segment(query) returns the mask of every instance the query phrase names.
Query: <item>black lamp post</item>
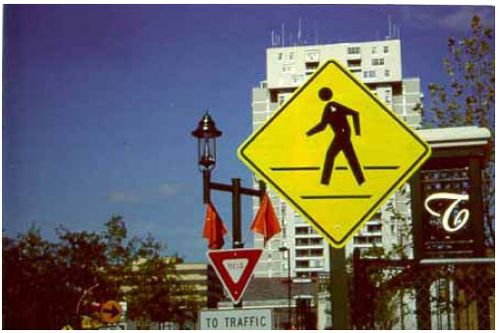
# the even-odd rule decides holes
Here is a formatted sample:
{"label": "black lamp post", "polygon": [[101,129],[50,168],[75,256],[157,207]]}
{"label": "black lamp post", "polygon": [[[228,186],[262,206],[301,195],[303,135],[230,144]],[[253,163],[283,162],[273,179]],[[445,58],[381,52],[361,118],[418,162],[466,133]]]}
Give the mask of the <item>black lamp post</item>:
{"label": "black lamp post", "polygon": [[[232,248],[243,248],[241,233],[241,195],[245,195],[256,196],[262,199],[266,191],[266,187],[264,181],[259,181],[259,190],[241,187],[241,180],[238,178],[232,178],[232,185],[213,182],[211,180],[211,171],[215,168],[216,162],[216,139],[222,135],[222,132],[217,129],[214,121],[206,111],[199,123],[197,128],[191,134],[198,139],[198,166],[203,175],[203,203],[208,203],[211,201],[210,190],[216,190],[228,192],[232,193],[232,239],[233,241]],[[241,306],[241,301],[240,303],[235,306]]]}
{"label": "black lamp post", "polygon": [[288,277],[287,282],[288,304],[288,323],[289,327],[287,328],[291,329],[292,321],[291,299],[291,279],[290,254],[290,250],[288,247],[284,247],[284,246],[279,248],[280,253],[281,252],[287,252],[287,264],[288,268],[287,273]]}

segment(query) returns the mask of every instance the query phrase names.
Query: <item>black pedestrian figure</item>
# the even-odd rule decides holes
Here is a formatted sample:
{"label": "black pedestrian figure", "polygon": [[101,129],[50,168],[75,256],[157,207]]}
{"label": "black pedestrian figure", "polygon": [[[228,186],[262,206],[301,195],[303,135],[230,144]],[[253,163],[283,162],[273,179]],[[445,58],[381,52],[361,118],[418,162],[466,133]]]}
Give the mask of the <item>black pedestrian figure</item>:
{"label": "black pedestrian figure", "polygon": [[352,116],[356,135],[360,136],[360,125],[358,112],[354,111],[343,105],[332,101],[333,93],[331,89],[325,87],[319,90],[319,96],[321,100],[328,102],[324,108],[321,121],[315,126],[307,132],[307,137],[324,130],[329,124],[334,132],[334,138],[326,154],[321,180],[321,184],[329,185],[334,167],[334,161],[339,152],[343,151],[358,184],[361,185],[365,180],[358,160],[351,142],[351,132],[347,117],[348,115]]}

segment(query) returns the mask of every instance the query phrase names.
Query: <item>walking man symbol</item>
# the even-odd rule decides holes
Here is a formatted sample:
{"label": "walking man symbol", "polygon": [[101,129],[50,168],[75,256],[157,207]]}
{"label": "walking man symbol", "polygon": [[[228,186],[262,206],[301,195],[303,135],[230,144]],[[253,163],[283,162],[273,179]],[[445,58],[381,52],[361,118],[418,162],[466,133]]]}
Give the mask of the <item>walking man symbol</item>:
{"label": "walking man symbol", "polygon": [[351,142],[351,130],[346,116],[352,116],[356,136],[360,136],[360,125],[358,112],[354,111],[343,105],[332,101],[333,93],[331,89],[325,87],[320,89],[319,94],[319,98],[323,101],[327,102],[323,112],[321,121],[306,133],[308,137],[324,130],[329,124],[334,132],[334,138],[327,151],[324,163],[321,180],[321,184],[329,185],[333,172],[335,159],[342,150],[358,184],[361,185],[365,180],[358,160]]}

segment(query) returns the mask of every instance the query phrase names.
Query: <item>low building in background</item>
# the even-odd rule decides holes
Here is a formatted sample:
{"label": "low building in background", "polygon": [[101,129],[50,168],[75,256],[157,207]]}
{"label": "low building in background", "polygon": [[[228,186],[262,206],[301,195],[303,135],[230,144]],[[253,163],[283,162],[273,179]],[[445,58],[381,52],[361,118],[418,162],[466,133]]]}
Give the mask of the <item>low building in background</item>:
{"label": "low building in background", "polygon": [[[201,308],[206,308],[208,296],[208,267],[206,263],[194,263],[184,262],[183,259],[176,257],[165,257],[165,261],[174,265],[175,269],[175,276],[179,285],[182,295],[176,296],[181,309],[185,311],[181,322],[173,318],[169,321],[158,323],[141,323],[130,320],[126,315],[125,311],[123,320],[126,321],[128,329],[141,329],[146,327],[149,329],[196,329],[198,326],[198,313]],[[125,294],[133,288],[133,286],[128,286],[123,288]],[[124,304],[126,308],[126,302]]]}
{"label": "low building in background", "polygon": [[[294,329],[322,329],[318,323],[318,303],[324,301],[323,297],[320,298],[320,281],[317,279],[292,279],[291,284],[290,297],[288,297],[288,278],[254,278],[249,284],[243,298],[242,304],[244,309],[259,308],[268,308],[272,309],[273,315],[273,329],[286,329],[290,327]],[[218,303],[218,308],[223,309],[232,308],[233,304],[228,297]],[[289,322],[290,312],[291,310],[291,323]]]}

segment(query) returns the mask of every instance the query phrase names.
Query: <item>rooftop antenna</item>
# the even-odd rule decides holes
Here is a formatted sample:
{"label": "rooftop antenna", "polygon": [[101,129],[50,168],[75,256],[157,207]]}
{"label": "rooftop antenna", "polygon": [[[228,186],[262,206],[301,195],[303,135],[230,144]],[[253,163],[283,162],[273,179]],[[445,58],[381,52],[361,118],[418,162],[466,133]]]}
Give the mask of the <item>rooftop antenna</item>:
{"label": "rooftop antenna", "polygon": [[281,32],[282,40],[281,38],[282,44],[281,46],[285,46],[285,28],[284,21],[281,25]]}
{"label": "rooftop antenna", "polygon": [[392,16],[388,15],[388,29],[389,27],[388,35],[388,39],[391,39],[392,34],[392,30],[391,17]]}
{"label": "rooftop antenna", "polygon": [[315,35],[315,44],[318,45],[319,43],[319,36],[317,24],[317,21],[314,21]]}
{"label": "rooftop antenna", "polygon": [[298,27],[297,40],[297,44],[299,45],[303,44],[300,42],[302,42],[301,40],[302,36],[302,32],[301,17],[299,17],[298,20]]}

